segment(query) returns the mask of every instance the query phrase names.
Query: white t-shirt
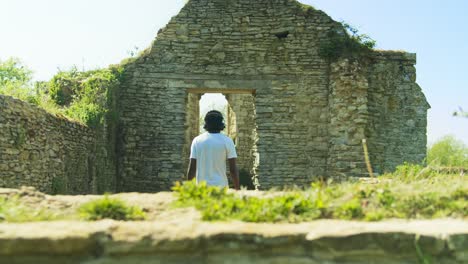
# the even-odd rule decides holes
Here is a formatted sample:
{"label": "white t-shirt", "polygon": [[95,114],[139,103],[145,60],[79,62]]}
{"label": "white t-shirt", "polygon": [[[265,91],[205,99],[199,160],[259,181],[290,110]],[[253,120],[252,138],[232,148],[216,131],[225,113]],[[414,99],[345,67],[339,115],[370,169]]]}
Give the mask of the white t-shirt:
{"label": "white t-shirt", "polygon": [[197,183],[204,181],[210,186],[228,187],[228,182],[226,174],[226,159],[237,158],[235,147],[232,139],[221,133],[211,133],[205,132],[194,139],[191,146],[191,153],[190,158],[197,160],[196,165],[197,163],[196,177]]}

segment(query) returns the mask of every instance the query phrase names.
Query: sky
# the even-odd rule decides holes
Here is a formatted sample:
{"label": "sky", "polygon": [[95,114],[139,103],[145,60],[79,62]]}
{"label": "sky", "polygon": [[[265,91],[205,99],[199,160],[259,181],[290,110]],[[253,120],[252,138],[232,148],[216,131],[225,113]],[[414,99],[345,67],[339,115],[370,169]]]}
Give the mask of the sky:
{"label": "sky", "polygon": [[[0,0],[0,61],[12,57],[18,57],[34,72],[35,80],[49,80],[59,69],[66,70],[74,66],[85,70],[99,68],[118,63],[136,50],[143,50],[151,44],[158,32],[184,5],[185,0]],[[393,50],[403,50],[417,54],[417,80],[432,107],[428,114],[428,140],[431,144],[443,136],[451,134],[468,144],[468,119],[452,117],[452,113],[460,107],[468,108],[468,15],[468,1],[461,0],[300,0],[303,4],[308,4],[322,10],[338,21],[345,21],[376,40],[378,49]]]}

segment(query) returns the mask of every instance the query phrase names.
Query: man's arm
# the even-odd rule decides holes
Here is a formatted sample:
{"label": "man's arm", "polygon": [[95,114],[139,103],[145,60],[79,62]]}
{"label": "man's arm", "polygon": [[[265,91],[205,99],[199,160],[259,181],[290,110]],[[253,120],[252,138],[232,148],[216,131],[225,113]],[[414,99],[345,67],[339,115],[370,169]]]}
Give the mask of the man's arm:
{"label": "man's arm", "polygon": [[233,181],[235,189],[238,190],[240,189],[239,179],[239,175],[237,166],[236,161],[238,159],[234,158],[230,158],[232,159],[228,159],[229,163],[230,173],[230,175]]}
{"label": "man's arm", "polygon": [[189,164],[187,174],[187,180],[189,181],[193,180],[196,176],[196,168],[197,164],[196,159],[191,158]]}

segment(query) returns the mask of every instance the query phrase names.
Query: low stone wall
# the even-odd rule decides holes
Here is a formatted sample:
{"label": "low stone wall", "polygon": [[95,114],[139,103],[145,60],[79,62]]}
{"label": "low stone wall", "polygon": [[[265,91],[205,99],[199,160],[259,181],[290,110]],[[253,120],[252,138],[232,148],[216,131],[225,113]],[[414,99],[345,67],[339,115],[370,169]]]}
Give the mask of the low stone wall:
{"label": "low stone wall", "polygon": [[69,263],[103,264],[188,263],[212,263],[239,264],[286,263],[290,264],[303,263],[377,263],[381,264],[422,263],[468,263],[468,222],[460,220],[407,221],[396,221],[373,223],[334,221],[322,221],[300,224],[252,224],[236,222],[232,223],[204,223],[181,219],[165,222],[146,222],[130,223],[110,221],[92,222],[50,222],[22,224],[0,224],[0,263],[42,264]]}
{"label": "low stone wall", "polygon": [[97,167],[101,168],[106,166],[103,162],[105,151],[97,148],[103,144],[94,131],[78,123],[54,116],[39,108],[28,103],[5,96],[0,96],[0,187],[16,188],[23,185],[32,186],[43,192],[52,193],[63,193],[72,194],[91,193],[96,191]]}

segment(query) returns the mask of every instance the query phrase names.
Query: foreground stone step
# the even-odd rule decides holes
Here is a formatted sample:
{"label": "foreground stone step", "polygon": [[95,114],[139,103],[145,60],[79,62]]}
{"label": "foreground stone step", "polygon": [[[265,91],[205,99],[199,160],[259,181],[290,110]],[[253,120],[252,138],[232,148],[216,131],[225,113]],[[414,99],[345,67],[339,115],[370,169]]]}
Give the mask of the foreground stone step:
{"label": "foreground stone step", "polygon": [[48,222],[17,224],[0,224],[0,263],[4,264],[28,263],[35,264],[48,263],[120,264],[173,263],[224,263],[228,264],[261,263],[380,263],[468,263],[468,222],[461,220],[405,221],[389,221],[372,223],[326,220],[300,224],[257,224],[237,222],[223,223],[210,223],[184,219],[175,219],[170,221],[158,222],[120,222],[108,220],[96,222]]}

